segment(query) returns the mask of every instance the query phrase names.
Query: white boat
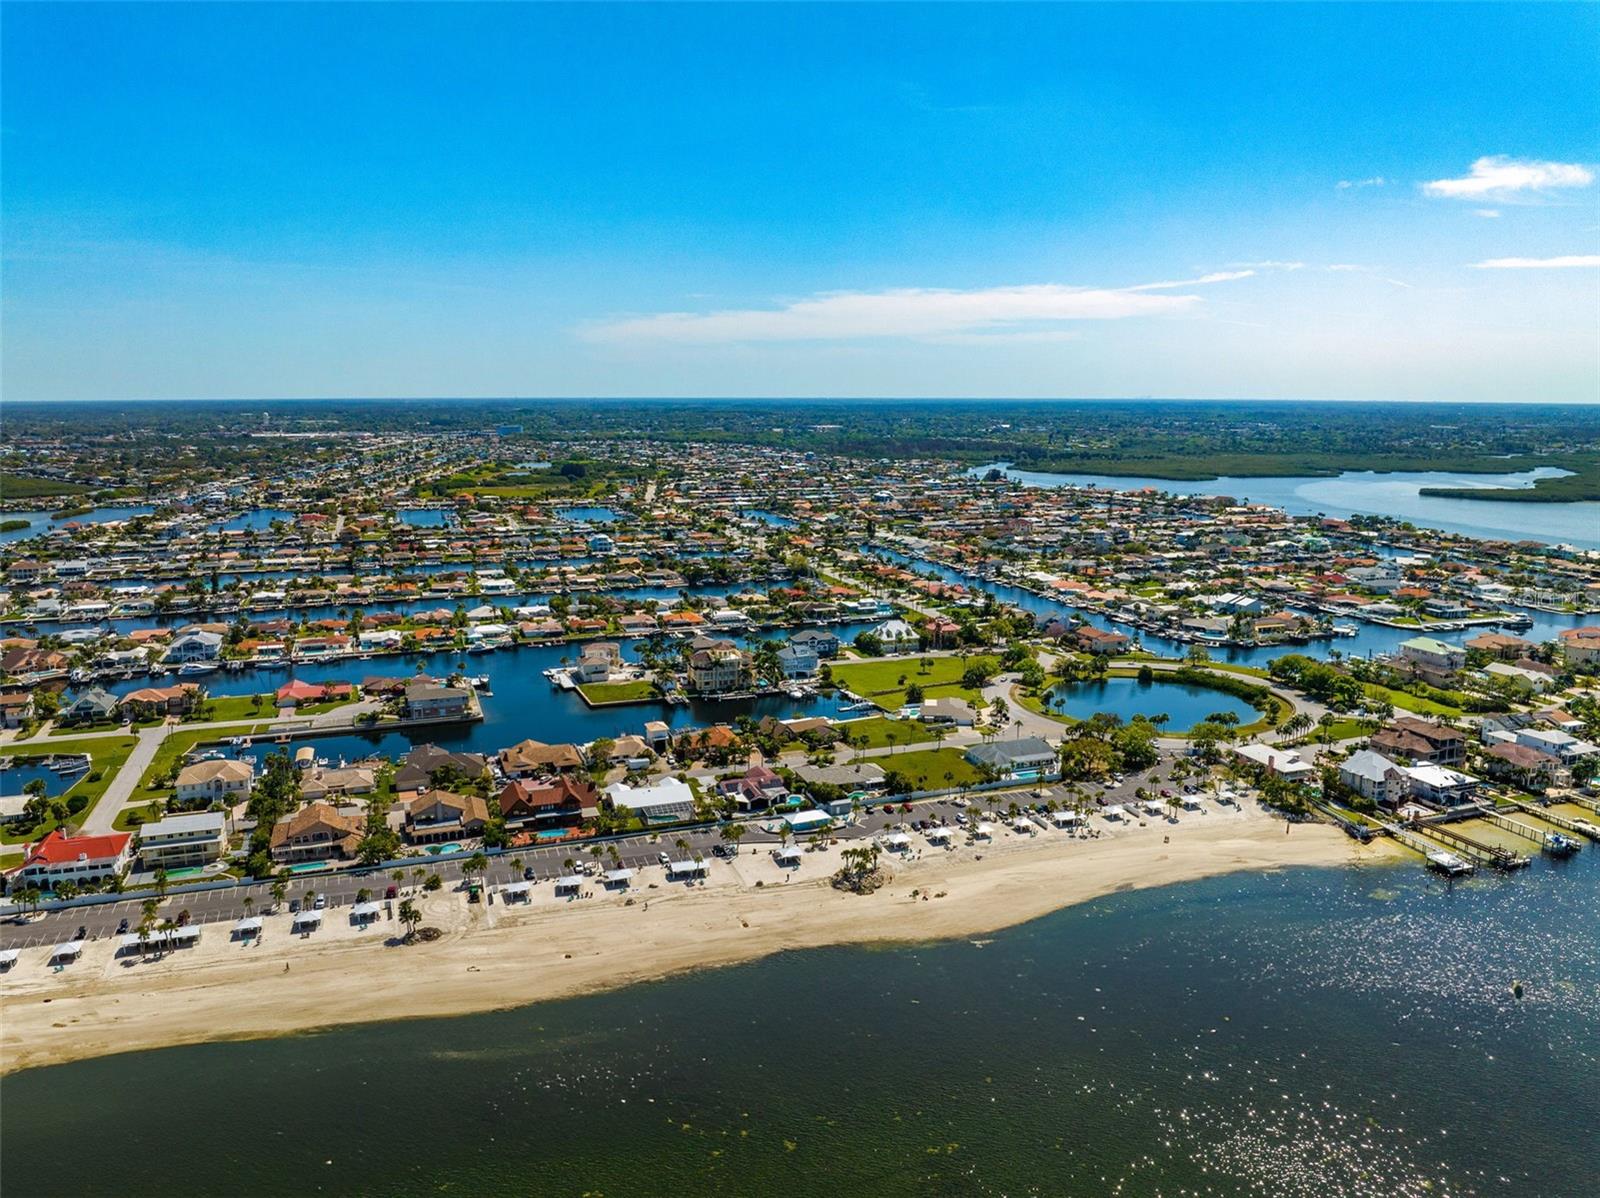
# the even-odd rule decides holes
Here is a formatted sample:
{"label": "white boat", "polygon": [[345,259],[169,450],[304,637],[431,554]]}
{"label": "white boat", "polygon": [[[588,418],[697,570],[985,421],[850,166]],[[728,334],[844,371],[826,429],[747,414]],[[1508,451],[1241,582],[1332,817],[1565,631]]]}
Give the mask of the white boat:
{"label": "white boat", "polygon": [[1358,635],[1359,631],[1356,626],[1346,623],[1342,624],[1336,623],[1331,626],[1331,631],[1335,636],[1344,637],[1353,637]]}
{"label": "white boat", "polygon": [[190,662],[179,666],[176,672],[180,675],[197,675],[215,672],[218,668],[215,663],[207,662]]}

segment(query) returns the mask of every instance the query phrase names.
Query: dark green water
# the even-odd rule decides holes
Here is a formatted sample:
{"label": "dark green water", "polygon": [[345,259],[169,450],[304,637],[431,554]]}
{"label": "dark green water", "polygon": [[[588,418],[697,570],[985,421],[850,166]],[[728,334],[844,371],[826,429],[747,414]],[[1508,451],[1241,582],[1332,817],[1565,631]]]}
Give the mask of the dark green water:
{"label": "dark green water", "polygon": [[[2,1084],[4,1194],[739,1195],[1594,1195],[1600,1185],[1600,856],[1591,849],[1570,863],[1449,887],[1413,866],[1233,877],[1111,898],[988,939],[882,951],[822,950],[514,1012],[348,1029],[288,1040],[172,1049],[23,1073]],[[1508,993],[1513,977],[1528,987],[1520,1003]]]}

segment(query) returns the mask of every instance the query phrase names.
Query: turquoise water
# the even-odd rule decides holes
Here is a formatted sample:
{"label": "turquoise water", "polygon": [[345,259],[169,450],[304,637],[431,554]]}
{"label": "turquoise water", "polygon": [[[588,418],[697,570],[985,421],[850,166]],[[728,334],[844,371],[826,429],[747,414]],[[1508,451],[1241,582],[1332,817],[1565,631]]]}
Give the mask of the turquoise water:
{"label": "turquoise water", "polygon": [[[1592,1194],[1600,1158],[1597,1054],[1600,1032],[1600,866],[1588,852],[1567,864],[1449,886],[1412,864],[1242,875],[1113,896],[986,937],[894,948],[812,950],[578,999],[488,1014],[345,1029],[282,1040],[167,1049],[24,1073],[5,1079],[7,1193],[156,1194],[224,1178],[228,1194],[517,1195],[1265,1195],[1307,1198]],[[210,1131],[163,1138],[163,1149],[120,1169],[81,1146],[95,1135],[157,1136],[156,1126]],[[221,1091],[194,1078],[230,1078]]]}
{"label": "turquoise water", "polygon": [[462,845],[455,842],[452,842],[440,845],[431,845],[427,846],[426,851],[429,855],[441,855],[455,853],[462,851]]}

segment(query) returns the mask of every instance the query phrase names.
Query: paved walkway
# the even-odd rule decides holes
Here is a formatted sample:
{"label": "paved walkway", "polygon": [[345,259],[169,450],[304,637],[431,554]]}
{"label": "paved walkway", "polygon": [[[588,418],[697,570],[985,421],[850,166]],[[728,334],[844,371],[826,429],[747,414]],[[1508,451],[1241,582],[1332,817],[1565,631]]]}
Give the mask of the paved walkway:
{"label": "paved walkway", "polygon": [[115,818],[134,795],[135,789],[152,763],[159,748],[171,731],[170,726],[164,724],[141,730],[138,734],[138,743],[101,798],[88,812],[82,824],[82,833],[86,835],[99,835],[113,832]]}

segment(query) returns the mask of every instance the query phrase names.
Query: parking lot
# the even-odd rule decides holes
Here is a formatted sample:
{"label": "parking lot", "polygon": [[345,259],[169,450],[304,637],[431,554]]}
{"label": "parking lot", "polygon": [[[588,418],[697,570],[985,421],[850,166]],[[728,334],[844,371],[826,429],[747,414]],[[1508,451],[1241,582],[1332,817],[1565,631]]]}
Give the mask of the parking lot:
{"label": "parking lot", "polygon": [[[537,881],[548,881],[572,872],[566,861],[602,870],[620,867],[636,869],[659,865],[661,853],[673,859],[712,855],[726,844],[715,826],[637,834],[603,841],[568,841],[548,846],[513,849],[490,855],[485,880],[491,888],[522,879],[526,870]],[[381,900],[393,884],[403,893],[421,881],[417,874],[437,874],[447,890],[461,887],[463,858],[442,860],[422,855],[386,869],[307,872],[288,880],[285,905],[323,899],[330,910],[353,905],[364,888]],[[79,928],[91,940],[116,935],[123,920],[136,929],[143,916],[143,903],[154,896],[148,890],[114,901],[40,913],[0,924],[0,949],[51,946],[77,938]],[[273,907],[271,883],[261,882],[169,895],[159,901],[157,920],[178,920],[184,911],[194,923],[229,923]],[[952,824],[961,807],[956,799],[919,800],[909,816],[898,803],[866,808],[851,822],[834,827],[832,834],[845,841],[872,837],[901,822],[938,818]],[[973,798],[973,803],[1004,810],[1011,805],[1067,800],[1065,787],[1051,786],[991,792]],[[746,820],[742,849],[770,847],[781,839],[774,831],[781,817],[772,814]],[[1102,803],[1130,802],[1142,779],[1129,776],[1116,788],[1091,787],[1091,793]]]}

